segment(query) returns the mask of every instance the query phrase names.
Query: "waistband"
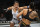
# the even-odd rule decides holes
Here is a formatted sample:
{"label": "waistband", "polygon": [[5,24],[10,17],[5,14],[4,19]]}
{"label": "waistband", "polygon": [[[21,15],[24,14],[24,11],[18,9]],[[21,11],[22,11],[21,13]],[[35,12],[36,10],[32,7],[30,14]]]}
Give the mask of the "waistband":
{"label": "waistband", "polygon": [[22,20],[22,24],[25,26],[31,26],[26,24],[25,24]]}
{"label": "waistband", "polygon": [[16,20],[18,19],[14,18],[12,19]]}

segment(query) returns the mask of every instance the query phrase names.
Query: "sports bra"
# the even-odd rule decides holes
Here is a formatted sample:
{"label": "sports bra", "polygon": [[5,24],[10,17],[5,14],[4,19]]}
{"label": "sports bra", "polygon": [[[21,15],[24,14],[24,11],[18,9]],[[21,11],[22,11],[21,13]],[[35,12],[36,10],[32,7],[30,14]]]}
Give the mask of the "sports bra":
{"label": "sports bra", "polygon": [[34,21],[34,19],[31,19],[29,16],[29,15],[32,11],[29,12],[29,9],[28,12],[24,17],[22,13],[22,18],[28,19],[30,21]]}
{"label": "sports bra", "polygon": [[[12,8],[12,12],[13,18],[17,19],[18,9],[15,13]],[[19,16],[20,20],[22,17],[23,16]]]}

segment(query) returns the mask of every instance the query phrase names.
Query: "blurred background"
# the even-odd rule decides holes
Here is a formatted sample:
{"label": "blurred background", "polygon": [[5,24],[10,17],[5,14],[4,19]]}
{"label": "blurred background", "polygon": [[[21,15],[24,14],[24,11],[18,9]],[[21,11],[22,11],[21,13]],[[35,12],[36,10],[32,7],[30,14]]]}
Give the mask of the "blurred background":
{"label": "blurred background", "polygon": [[[39,7],[39,9],[35,9],[38,12],[39,19],[40,19],[40,6],[39,6],[40,4],[39,2],[40,2],[40,0],[0,0],[0,26],[2,23],[6,23],[6,26],[11,20],[12,19],[12,13],[11,13],[11,10],[8,11],[8,12],[5,12],[6,9],[14,4],[14,1],[18,1],[19,2],[20,8],[21,6],[28,6],[30,4],[30,2],[35,2],[35,4],[39,4],[39,5],[36,5],[36,8]],[[39,21],[38,23],[40,23],[40,20]],[[35,21],[34,22],[37,21],[34,19]]]}

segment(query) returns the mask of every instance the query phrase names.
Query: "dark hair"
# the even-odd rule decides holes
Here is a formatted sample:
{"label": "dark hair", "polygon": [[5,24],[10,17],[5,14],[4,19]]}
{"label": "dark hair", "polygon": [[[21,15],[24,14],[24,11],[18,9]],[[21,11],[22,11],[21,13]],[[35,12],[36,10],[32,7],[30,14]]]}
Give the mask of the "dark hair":
{"label": "dark hair", "polygon": [[18,1],[14,1],[14,5],[16,3],[20,3]]}
{"label": "dark hair", "polygon": [[31,2],[30,4],[30,8],[34,10],[34,2]]}

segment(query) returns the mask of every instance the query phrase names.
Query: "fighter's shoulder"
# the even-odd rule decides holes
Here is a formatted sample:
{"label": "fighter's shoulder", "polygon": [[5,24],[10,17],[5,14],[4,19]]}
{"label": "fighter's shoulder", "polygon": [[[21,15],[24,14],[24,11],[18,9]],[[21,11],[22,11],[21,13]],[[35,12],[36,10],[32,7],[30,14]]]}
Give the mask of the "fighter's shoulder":
{"label": "fighter's shoulder", "polygon": [[33,11],[31,12],[35,12],[37,11]]}
{"label": "fighter's shoulder", "polygon": [[13,6],[11,6],[11,8],[16,8]]}
{"label": "fighter's shoulder", "polygon": [[38,13],[36,11],[32,11],[34,13]]}

